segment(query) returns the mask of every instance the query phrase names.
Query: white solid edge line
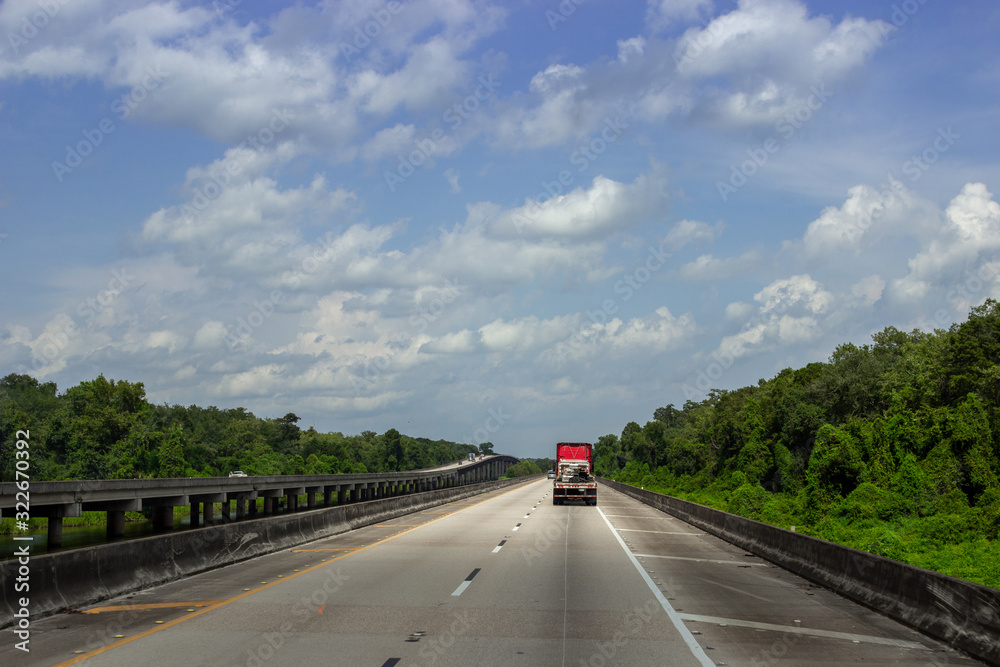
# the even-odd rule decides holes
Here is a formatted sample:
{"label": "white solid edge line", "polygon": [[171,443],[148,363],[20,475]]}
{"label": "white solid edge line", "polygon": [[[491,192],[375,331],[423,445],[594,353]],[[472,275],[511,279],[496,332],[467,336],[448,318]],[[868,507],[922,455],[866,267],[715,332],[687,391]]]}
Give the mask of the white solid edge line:
{"label": "white solid edge line", "polygon": [[682,613],[681,618],[685,620],[750,628],[786,633],[809,635],[825,638],[848,640],[890,646],[907,649],[928,649],[925,645],[916,642],[888,637],[881,637],[794,626],[789,626],[735,619]]}
{"label": "white solid edge line", "polygon": [[460,596],[469,586],[473,582],[470,580],[464,580],[460,585],[452,594],[452,596]]}
{"label": "white solid edge line", "polygon": [[715,667],[715,662],[711,660],[683,622],[679,615],[655,584],[627,546],[617,531],[599,507],[597,509],[620,545],[653,594],[659,602],[695,658],[700,662],[703,667]]}
{"label": "white solid edge line", "polygon": [[737,565],[743,567],[757,566],[758,567],[767,567],[770,563],[748,562],[744,562],[733,560],[705,559],[701,558],[675,556],[640,553],[634,555],[638,558],[656,558],[676,560],[696,562],[727,564]]}

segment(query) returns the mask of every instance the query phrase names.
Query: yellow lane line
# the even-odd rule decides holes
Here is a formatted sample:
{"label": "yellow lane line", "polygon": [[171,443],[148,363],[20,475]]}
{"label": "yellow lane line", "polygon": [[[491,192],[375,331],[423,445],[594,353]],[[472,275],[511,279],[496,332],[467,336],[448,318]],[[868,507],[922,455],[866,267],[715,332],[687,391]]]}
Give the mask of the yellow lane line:
{"label": "yellow lane line", "polygon": [[114,606],[95,607],[87,610],[82,613],[95,614],[105,612],[145,609],[156,609],[180,607],[200,607],[208,605],[216,604],[225,600],[204,600],[206,601],[188,602],[175,602],[159,603],[137,604],[129,604]]}
{"label": "yellow lane line", "polygon": [[[203,614],[290,580],[319,568],[327,566],[334,562],[416,530],[420,528],[437,522],[446,516],[442,516],[405,531],[388,536],[369,545],[354,549],[348,552],[307,568],[300,572],[221,601],[179,618],[151,628],[89,652],[57,664],[52,667],[68,667],[134,641],[174,626]],[[503,493],[470,506],[470,507],[490,501],[521,489],[519,485]]]}
{"label": "yellow lane line", "polygon": [[415,527],[420,526],[425,524],[378,524],[371,527]]}

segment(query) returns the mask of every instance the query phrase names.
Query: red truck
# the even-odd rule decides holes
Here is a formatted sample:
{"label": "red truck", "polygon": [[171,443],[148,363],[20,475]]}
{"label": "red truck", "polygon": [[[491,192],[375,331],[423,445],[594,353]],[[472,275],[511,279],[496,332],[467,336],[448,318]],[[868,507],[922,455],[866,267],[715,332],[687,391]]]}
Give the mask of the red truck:
{"label": "red truck", "polygon": [[555,471],[555,479],[553,489],[553,505],[562,505],[567,498],[577,498],[583,500],[588,505],[597,505],[597,484],[593,474],[593,446],[589,443],[557,443]]}

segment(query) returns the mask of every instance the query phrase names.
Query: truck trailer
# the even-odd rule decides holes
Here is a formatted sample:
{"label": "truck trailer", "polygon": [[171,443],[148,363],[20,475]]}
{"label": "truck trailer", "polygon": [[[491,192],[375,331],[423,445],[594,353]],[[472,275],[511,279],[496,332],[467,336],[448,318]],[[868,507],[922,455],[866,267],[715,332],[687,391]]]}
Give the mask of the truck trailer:
{"label": "truck trailer", "polygon": [[557,443],[556,455],[555,476],[553,484],[553,505],[562,505],[568,497],[582,500],[588,505],[597,505],[597,484],[593,474],[593,446],[589,443]]}

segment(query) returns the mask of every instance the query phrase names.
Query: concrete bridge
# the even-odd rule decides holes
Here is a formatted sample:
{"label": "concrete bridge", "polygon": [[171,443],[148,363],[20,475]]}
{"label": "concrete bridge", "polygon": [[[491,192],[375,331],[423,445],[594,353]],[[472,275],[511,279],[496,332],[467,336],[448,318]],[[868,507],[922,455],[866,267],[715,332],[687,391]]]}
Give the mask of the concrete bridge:
{"label": "concrete bridge", "polygon": [[[263,516],[275,513],[282,497],[289,512],[297,509],[300,496],[305,495],[307,508],[349,503],[439,489],[497,479],[519,459],[504,455],[490,455],[471,461],[462,460],[432,469],[370,474],[305,475],[113,480],[75,480],[51,482],[31,482],[29,514],[33,518],[46,517],[48,521],[48,546],[53,549],[62,545],[63,517],[79,517],[83,511],[103,511],[107,513],[107,535],[110,540],[125,535],[125,512],[152,508],[154,529],[167,530],[172,529],[174,507],[190,507],[192,527],[213,522],[215,504],[220,504],[224,522],[230,520],[235,502],[235,519],[258,516],[258,498],[263,498]],[[13,517],[19,509],[16,483],[0,483],[0,515]]]}

